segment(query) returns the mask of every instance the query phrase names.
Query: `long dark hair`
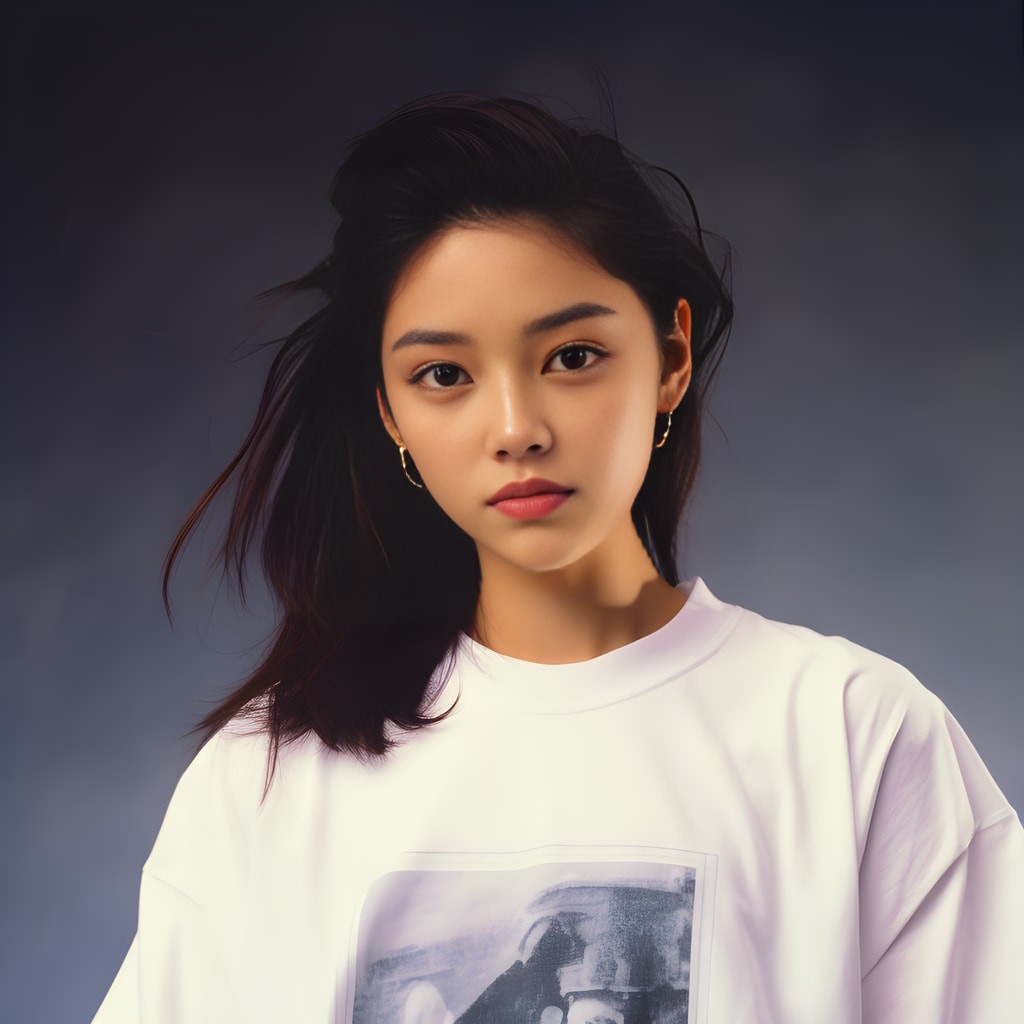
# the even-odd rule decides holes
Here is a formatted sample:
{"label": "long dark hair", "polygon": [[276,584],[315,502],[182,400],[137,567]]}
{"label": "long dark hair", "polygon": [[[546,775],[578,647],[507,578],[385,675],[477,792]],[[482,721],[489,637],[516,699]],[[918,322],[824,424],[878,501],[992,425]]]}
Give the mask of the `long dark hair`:
{"label": "long dark hair", "polygon": [[249,715],[269,732],[275,756],[281,742],[314,732],[326,746],[364,756],[385,754],[395,740],[392,728],[416,729],[437,721],[423,701],[433,675],[448,671],[461,632],[470,630],[479,596],[480,572],[474,542],[448,519],[427,492],[410,487],[378,414],[375,387],[385,396],[381,358],[382,325],[395,279],[424,242],[448,226],[528,215],[551,225],[591,255],[609,274],[631,285],[650,313],[660,339],[672,333],[677,300],[686,297],[692,309],[693,380],[674,415],[668,441],[653,459],[632,509],[633,522],[659,573],[672,585],[677,584],[676,533],[699,463],[702,403],[732,322],[727,246],[715,266],[688,189],[671,172],[649,166],[600,129],[570,125],[525,98],[445,92],[408,103],[353,141],[331,185],[330,199],[340,219],[329,255],[308,273],[261,294],[275,299],[312,291],[324,300],[316,312],[279,341],[254,422],[238,452],[193,508],[169,549],[164,572],[164,602],[175,560],[215,496],[233,479],[236,487],[220,558],[243,592],[246,560],[259,543],[263,571],[279,606],[280,621],[259,667],[196,727],[206,738],[239,715]]}

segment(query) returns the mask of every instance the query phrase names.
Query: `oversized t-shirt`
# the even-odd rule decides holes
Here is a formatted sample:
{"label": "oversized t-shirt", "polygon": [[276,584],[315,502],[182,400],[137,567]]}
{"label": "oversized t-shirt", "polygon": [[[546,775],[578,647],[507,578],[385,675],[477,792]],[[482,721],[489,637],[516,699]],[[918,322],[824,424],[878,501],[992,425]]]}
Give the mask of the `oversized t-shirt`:
{"label": "oversized t-shirt", "polygon": [[228,726],[205,745],[180,780],[142,877],[138,932],[95,1023],[386,1024],[737,1024],[745,1021],[790,1024],[1010,1024],[1024,1019],[1024,836],[1019,821],[950,712],[905,669],[848,641],[773,621],[717,600],[700,579],[680,584],[689,597],[672,621],[647,636],[585,662],[551,665],[512,659],[461,636],[453,669],[429,694],[435,711],[458,703],[442,723],[408,734],[383,762],[329,751],[313,736],[284,746],[265,800],[267,738]]}

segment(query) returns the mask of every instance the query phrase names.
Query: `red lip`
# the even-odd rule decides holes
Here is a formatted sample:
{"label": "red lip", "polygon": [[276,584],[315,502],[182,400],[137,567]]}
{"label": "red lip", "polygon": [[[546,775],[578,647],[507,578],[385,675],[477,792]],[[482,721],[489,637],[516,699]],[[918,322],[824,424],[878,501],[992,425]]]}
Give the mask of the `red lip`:
{"label": "red lip", "polygon": [[492,505],[505,499],[522,497],[544,493],[570,493],[572,489],[551,481],[539,478],[531,478],[524,481],[510,483],[499,490],[488,499],[487,504]]}

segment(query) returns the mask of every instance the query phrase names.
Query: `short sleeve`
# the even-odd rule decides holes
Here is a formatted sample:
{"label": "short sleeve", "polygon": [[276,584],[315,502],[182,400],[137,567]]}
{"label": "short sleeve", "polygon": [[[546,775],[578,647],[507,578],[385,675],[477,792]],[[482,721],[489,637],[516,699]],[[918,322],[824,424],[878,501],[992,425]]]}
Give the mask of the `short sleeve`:
{"label": "short sleeve", "polygon": [[1024,974],[1019,965],[1024,946],[1024,834],[1020,822],[956,720],[935,696],[909,676],[897,685],[898,696],[888,720],[890,739],[877,775],[864,781],[872,796],[860,868],[862,1019],[867,1024],[1009,1024],[1024,1014]]}

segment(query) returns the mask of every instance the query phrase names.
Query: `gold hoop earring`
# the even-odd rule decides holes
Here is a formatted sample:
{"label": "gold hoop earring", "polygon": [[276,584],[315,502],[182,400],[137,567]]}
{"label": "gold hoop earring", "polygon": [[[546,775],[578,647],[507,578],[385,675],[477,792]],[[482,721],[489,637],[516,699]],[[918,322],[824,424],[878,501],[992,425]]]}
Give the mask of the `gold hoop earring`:
{"label": "gold hoop earring", "polygon": [[403,443],[399,443],[398,445],[402,467],[407,479],[415,486],[421,489],[425,488],[423,484],[416,481],[410,476],[406,463],[405,456],[407,449]]}
{"label": "gold hoop earring", "polygon": [[653,447],[656,449],[661,448],[665,443],[669,434],[671,423],[672,412],[670,410],[667,414],[667,426],[661,438]]}

